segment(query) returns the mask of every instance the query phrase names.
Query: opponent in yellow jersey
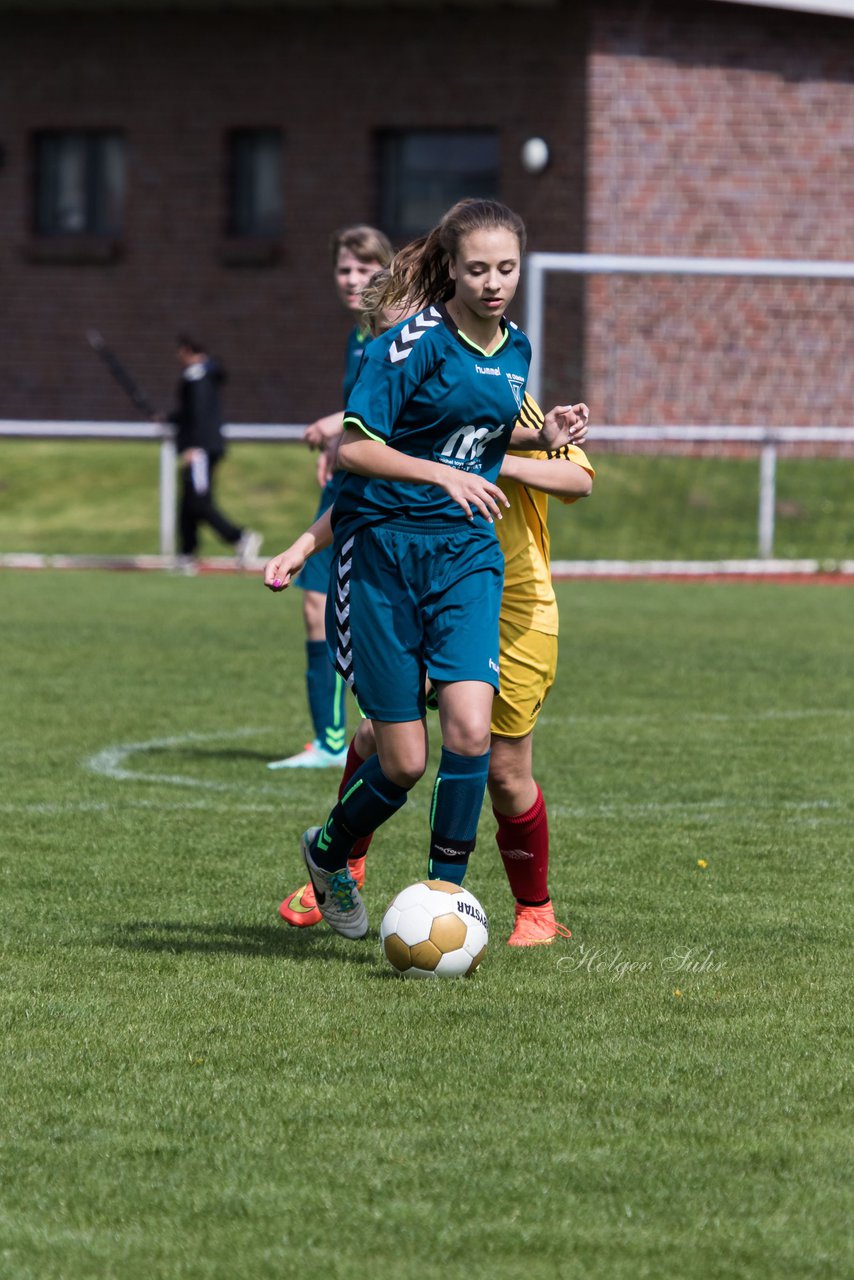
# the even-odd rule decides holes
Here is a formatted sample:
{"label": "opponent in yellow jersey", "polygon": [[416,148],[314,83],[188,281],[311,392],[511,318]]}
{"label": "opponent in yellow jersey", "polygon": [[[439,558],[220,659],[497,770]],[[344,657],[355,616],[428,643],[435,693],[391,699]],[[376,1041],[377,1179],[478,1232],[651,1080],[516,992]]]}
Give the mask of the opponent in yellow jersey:
{"label": "opponent in yellow jersey", "polygon": [[[503,469],[498,482],[512,504],[496,527],[505,562],[501,617],[549,634],[558,634],[558,612],[550,571],[550,543],[548,525],[549,494],[512,478],[514,458],[559,463],[568,461],[583,468],[592,479],[595,474],[583,451],[576,446],[568,444],[553,452],[532,448],[526,451],[511,449],[510,469]],[[544,417],[535,402],[526,392],[519,421],[523,425],[539,431]],[[580,493],[558,494],[559,500],[566,504],[578,501]]]}
{"label": "opponent in yellow jersey", "polygon": [[[549,494],[568,504],[589,493],[595,473],[582,449],[570,444],[552,452],[532,450],[507,454],[499,481],[511,504],[496,527],[506,562],[500,620],[500,689],[493,704],[491,752],[488,788],[497,824],[496,839],[515,900],[515,926],[509,940],[511,945],[535,945],[551,942],[558,932],[566,932],[556,921],[548,887],[549,841],[545,801],[532,773],[532,732],[554,679],[557,665],[559,615],[550,572],[548,520]],[[536,430],[543,425],[543,413],[526,393],[520,421]],[[586,406],[576,406],[586,423]]]}

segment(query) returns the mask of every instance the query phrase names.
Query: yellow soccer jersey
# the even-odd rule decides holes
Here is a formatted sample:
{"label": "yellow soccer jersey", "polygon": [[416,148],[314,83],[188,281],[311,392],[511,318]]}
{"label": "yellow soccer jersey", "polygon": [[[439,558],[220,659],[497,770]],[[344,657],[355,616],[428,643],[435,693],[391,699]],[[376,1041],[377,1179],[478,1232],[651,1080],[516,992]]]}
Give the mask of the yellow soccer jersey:
{"label": "yellow soccer jersey", "polygon": [[[495,526],[505,559],[505,570],[501,617],[526,628],[552,635],[558,635],[559,618],[550,569],[549,536],[547,524],[549,495],[500,476],[498,482],[512,504]],[[582,466],[592,478],[596,474],[583,450],[574,445],[566,445],[555,451],[535,450],[512,450],[518,456],[551,460],[556,466],[568,461]],[[525,426],[541,425],[543,416],[535,401],[526,394],[520,421]],[[576,502],[577,498],[559,498],[564,505]]]}

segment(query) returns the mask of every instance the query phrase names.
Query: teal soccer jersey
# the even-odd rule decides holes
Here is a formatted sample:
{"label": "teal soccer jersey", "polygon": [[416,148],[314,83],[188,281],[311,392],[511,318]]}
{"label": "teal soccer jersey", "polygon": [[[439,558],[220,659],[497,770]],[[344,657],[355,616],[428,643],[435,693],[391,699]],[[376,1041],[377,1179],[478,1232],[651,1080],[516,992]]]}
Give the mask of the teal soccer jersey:
{"label": "teal soccer jersey", "polygon": [[[497,477],[522,400],[530,361],[530,345],[525,335],[513,325],[502,323],[502,342],[489,356],[461,334],[442,305],[429,307],[366,345],[359,374],[345,408],[345,428],[358,427],[368,436],[404,453],[480,474],[493,482]],[[465,513],[439,486],[396,482],[348,474],[335,501],[336,534],[384,521],[391,518],[465,521]],[[491,528],[481,517],[474,524]]]}
{"label": "teal soccer jersey", "polygon": [[348,337],[345,359],[345,368],[343,382],[343,393],[342,404],[345,408],[358,376],[365,348],[370,339],[369,335],[362,330],[360,326],[356,326],[351,331]]}
{"label": "teal soccer jersey", "polygon": [[[424,715],[424,675],[435,684],[475,680],[498,687],[498,623],[504,563],[493,525],[479,515],[469,522],[462,508],[438,485],[387,481],[346,473],[334,506],[335,547],[326,618],[327,641],[338,672],[347,680],[365,715],[386,722],[413,721]],[[496,479],[522,402],[530,356],[529,340],[516,328],[503,323],[498,349],[488,356],[459,332],[443,306],[431,306],[368,345],[345,412],[345,425],[404,453]]]}

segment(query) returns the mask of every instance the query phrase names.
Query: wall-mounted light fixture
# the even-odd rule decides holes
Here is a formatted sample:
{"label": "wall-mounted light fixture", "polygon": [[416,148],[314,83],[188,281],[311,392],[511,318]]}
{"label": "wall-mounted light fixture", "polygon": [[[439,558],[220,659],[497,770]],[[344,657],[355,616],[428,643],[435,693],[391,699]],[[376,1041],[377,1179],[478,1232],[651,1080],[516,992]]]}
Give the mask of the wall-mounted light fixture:
{"label": "wall-mounted light fixture", "polygon": [[541,137],[530,137],[524,143],[521,150],[521,159],[523,167],[530,173],[542,173],[548,165],[550,160],[549,148],[545,140]]}

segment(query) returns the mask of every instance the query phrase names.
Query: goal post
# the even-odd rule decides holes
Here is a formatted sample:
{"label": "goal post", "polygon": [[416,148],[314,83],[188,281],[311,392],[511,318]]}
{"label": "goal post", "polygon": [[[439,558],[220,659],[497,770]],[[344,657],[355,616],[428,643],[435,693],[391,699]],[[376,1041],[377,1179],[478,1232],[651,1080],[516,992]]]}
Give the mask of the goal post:
{"label": "goal post", "polygon": [[[778,457],[854,456],[854,425],[781,425],[781,407],[790,401],[767,395],[767,384],[777,378],[779,324],[805,363],[804,386],[820,385],[829,419],[850,412],[845,388],[835,377],[825,378],[811,366],[813,336],[797,327],[807,306],[809,322],[821,326],[823,346],[834,352],[835,370],[843,367],[838,355],[840,315],[836,296],[829,312],[825,296],[817,305],[810,283],[854,281],[853,261],[532,252],[525,259],[523,325],[533,347],[528,389],[543,404],[556,380],[553,368],[563,357],[554,333],[547,331],[547,316],[564,314],[547,293],[547,280],[557,275],[631,277],[658,277],[658,284],[631,291],[627,281],[605,300],[601,292],[585,299],[584,386],[607,391],[611,384],[601,371],[622,365],[621,398],[604,405],[616,420],[601,426],[595,402],[592,406],[591,453],[595,456],[597,443],[610,453],[692,454],[713,449],[721,458],[758,456],[758,500],[756,514],[756,556],[770,564],[774,557]],[[730,277],[713,288],[727,292],[741,288],[740,304],[766,325],[765,348],[742,347],[732,359],[709,330],[719,315],[696,300],[687,281],[679,286],[679,316],[667,310],[673,294],[664,277]],[[695,383],[686,396],[682,363],[692,370],[725,351],[726,357],[718,369],[713,423],[690,423]],[[719,401],[727,403],[730,364],[734,375],[766,383],[732,415],[752,425],[722,420]],[[626,421],[620,409],[636,400],[624,387],[639,391],[636,402],[652,405],[646,424]],[[706,383],[697,378],[697,402],[703,412],[712,403]],[[638,297],[644,298],[640,325],[632,327]],[[678,385],[682,398],[668,399],[669,384]],[[647,337],[658,325],[658,347]],[[842,326],[848,304],[848,293],[843,295]],[[641,571],[641,566],[626,562],[627,572]],[[623,301],[629,304],[628,320],[619,309]],[[674,561],[672,567],[689,568],[684,559]],[[643,388],[659,394],[644,399]]]}
{"label": "goal post", "polygon": [[545,331],[545,296],[546,276],[550,273],[570,273],[582,275],[627,274],[733,276],[765,278],[808,278],[824,280],[854,280],[854,261],[729,258],[533,252],[525,258],[524,329],[532,345],[532,358],[527,389],[538,400],[542,392]]}

